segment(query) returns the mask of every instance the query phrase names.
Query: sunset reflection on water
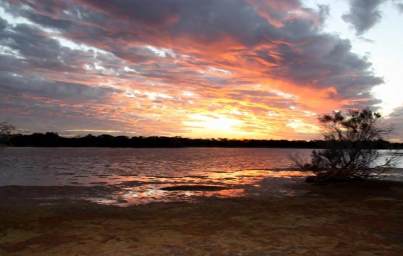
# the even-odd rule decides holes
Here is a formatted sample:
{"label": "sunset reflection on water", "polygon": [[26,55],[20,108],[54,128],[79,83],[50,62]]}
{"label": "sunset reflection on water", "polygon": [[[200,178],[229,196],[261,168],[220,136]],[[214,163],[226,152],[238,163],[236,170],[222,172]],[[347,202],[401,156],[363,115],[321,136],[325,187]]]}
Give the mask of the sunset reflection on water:
{"label": "sunset reflection on water", "polygon": [[[276,193],[291,190],[277,185],[283,182],[289,184],[305,174],[290,170],[291,163],[289,158],[289,154],[298,154],[302,156],[310,156],[310,150],[298,149],[235,148],[184,148],[166,149],[162,148],[150,149],[146,148],[124,149],[98,148],[73,149],[69,148],[7,148],[0,157],[2,166],[0,186],[20,186],[33,187],[40,190],[39,197],[44,198],[87,200],[98,203],[123,206],[156,202],[194,201],[204,198],[224,198],[243,197],[257,194],[266,189],[271,193]],[[266,180],[271,180],[268,185]]]}
{"label": "sunset reflection on water", "polygon": [[125,181],[121,180],[121,177],[117,179],[123,182],[116,184],[117,191],[112,194],[107,198],[90,198],[91,201],[102,204],[108,204],[124,206],[150,203],[153,202],[166,202],[185,201],[192,202],[204,198],[232,198],[248,196],[251,189],[260,187],[260,183],[265,179],[292,179],[306,177],[309,174],[298,171],[282,171],[260,170],[240,170],[232,172],[216,172],[210,173],[206,176],[198,175],[182,177],[125,177]]}

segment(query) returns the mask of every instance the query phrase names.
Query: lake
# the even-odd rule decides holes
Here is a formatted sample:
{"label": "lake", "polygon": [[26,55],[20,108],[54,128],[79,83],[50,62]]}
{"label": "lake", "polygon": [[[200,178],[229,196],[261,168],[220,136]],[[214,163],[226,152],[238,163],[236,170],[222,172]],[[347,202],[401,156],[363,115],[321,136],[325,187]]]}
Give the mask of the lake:
{"label": "lake", "polygon": [[[238,197],[259,194],[263,191],[279,196],[289,196],[301,192],[296,185],[301,183],[303,179],[307,174],[293,170],[289,155],[298,155],[302,158],[309,157],[311,150],[307,149],[232,148],[173,148],[165,149],[159,148],[153,149],[137,148],[123,149],[101,148],[5,148],[0,151],[0,186],[17,186],[33,198],[52,197],[56,200],[63,198],[94,201],[98,203],[122,205],[140,204],[152,202],[189,201],[196,200],[201,197]],[[387,177],[391,179],[402,179],[401,170],[397,169]]]}

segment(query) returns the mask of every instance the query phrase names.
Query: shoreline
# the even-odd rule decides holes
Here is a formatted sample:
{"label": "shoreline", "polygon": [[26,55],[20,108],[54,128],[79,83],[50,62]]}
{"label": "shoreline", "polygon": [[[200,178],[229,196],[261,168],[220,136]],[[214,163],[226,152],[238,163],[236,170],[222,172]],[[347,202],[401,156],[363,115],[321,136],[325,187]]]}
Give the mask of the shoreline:
{"label": "shoreline", "polygon": [[60,200],[49,203],[32,200],[22,197],[7,201],[3,189],[0,188],[0,194],[3,199],[0,203],[0,255],[7,255],[150,255],[392,255],[403,255],[403,182],[371,181],[369,182],[322,185],[306,185],[310,190],[306,193],[287,198],[280,198],[264,194],[259,197],[222,199],[214,198],[207,198],[196,203],[186,202],[156,203],[125,207],[99,205],[83,201]]}

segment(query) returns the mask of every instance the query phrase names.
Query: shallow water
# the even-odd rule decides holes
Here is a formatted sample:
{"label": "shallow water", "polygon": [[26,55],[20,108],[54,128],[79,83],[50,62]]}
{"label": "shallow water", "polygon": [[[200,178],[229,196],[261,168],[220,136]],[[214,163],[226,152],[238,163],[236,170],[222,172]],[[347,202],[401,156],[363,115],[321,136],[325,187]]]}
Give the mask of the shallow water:
{"label": "shallow water", "polygon": [[[51,192],[42,188],[51,187],[58,187],[57,191],[62,192],[51,195],[57,199],[62,193],[65,198],[69,193],[69,187],[108,187],[110,190],[89,190],[81,195],[75,190],[71,191],[71,198],[85,199],[99,203],[124,205],[131,204],[139,204],[160,201],[187,201],[202,197],[237,197],[258,194],[264,180],[266,187],[270,187],[273,195],[294,195],[296,190],[288,185],[301,181],[308,174],[293,171],[289,155],[298,155],[302,158],[309,157],[311,150],[307,149],[275,149],[253,148],[204,148],[144,149],[78,148],[5,148],[0,153],[0,186],[24,186],[19,189],[30,186],[41,187],[43,192],[43,197],[50,197]],[[392,174],[389,178],[394,179],[400,179],[401,175],[397,172]]]}

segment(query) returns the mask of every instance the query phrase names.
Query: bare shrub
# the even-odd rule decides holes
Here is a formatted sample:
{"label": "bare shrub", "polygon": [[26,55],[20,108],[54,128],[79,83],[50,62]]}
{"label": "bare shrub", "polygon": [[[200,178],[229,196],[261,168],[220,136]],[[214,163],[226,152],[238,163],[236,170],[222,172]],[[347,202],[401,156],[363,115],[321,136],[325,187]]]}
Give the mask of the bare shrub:
{"label": "bare shrub", "polygon": [[295,157],[292,159],[298,168],[312,172],[315,176],[308,180],[315,181],[329,181],[359,179],[364,179],[378,175],[390,168],[394,167],[398,159],[397,154],[383,155],[377,148],[377,142],[383,140],[383,136],[391,131],[382,129],[378,125],[381,115],[368,109],[365,109],[360,111],[338,112],[320,117],[320,121],[323,126],[325,131],[324,136],[326,143],[326,149],[320,150],[313,150],[311,156],[311,160],[308,164]]}

